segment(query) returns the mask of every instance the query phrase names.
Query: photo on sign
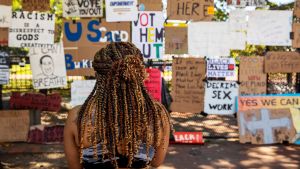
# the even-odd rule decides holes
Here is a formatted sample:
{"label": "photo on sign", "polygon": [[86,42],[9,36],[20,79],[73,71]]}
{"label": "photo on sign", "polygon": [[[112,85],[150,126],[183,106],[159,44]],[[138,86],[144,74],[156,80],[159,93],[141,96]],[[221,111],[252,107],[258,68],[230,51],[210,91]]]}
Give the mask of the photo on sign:
{"label": "photo on sign", "polygon": [[63,17],[102,17],[103,15],[103,0],[63,0]]}
{"label": "photo on sign", "polygon": [[106,8],[105,7],[106,13],[106,21],[109,22],[132,21],[138,20],[137,19],[138,8],[137,5],[137,0],[105,0]]}
{"label": "photo on sign", "polygon": [[5,28],[6,26],[6,28],[10,27],[11,23],[12,11],[12,6],[0,5],[0,28]]}

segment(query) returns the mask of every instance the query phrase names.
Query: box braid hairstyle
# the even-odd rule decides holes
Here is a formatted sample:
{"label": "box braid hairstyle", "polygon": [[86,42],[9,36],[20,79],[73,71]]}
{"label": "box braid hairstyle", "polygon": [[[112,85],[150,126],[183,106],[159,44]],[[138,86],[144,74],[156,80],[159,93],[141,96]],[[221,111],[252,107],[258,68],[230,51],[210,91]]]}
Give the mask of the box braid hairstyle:
{"label": "box braid hairstyle", "polygon": [[150,146],[157,148],[160,144],[161,137],[160,133],[163,123],[170,123],[169,119],[169,115],[164,107],[160,103],[154,102],[146,90],[143,82],[146,76],[145,69],[143,65],[143,57],[139,49],[135,47],[132,43],[126,42],[119,42],[110,44],[98,51],[95,55],[93,63],[93,67],[96,72],[96,84],[92,92],[81,107],[78,117],[78,132],[80,143],[80,160],[82,163],[83,155],[83,142],[84,132],[87,131],[89,141],[93,144],[94,154],[94,158],[97,159],[97,144],[101,143],[103,158],[110,158],[116,168],[118,168],[116,157],[117,153],[128,157],[128,167],[131,166],[134,156],[138,151],[141,143],[146,143],[147,154],[148,156]]}

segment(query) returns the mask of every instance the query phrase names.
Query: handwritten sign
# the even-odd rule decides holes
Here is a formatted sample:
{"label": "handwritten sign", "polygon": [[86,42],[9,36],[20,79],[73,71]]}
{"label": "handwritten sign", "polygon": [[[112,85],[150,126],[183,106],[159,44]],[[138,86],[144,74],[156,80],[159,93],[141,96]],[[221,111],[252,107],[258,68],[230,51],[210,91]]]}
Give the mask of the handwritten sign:
{"label": "handwritten sign", "polygon": [[249,16],[248,26],[247,33],[247,42],[250,44],[257,45],[280,46],[291,46],[292,44],[290,37],[290,33],[292,30],[292,11],[288,11],[266,10],[255,10],[257,11],[252,11]]}
{"label": "handwritten sign", "polygon": [[292,47],[295,48],[300,48],[300,23],[293,23],[292,30],[293,34],[292,41]]}
{"label": "handwritten sign", "polygon": [[203,140],[203,136],[202,132],[174,132],[174,135],[175,143],[184,144],[204,144]]}
{"label": "handwritten sign", "polygon": [[268,73],[287,73],[300,72],[300,54],[297,52],[268,52],[265,59],[265,72]]}
{"label": "handwritten sign", "polygon": [[45,144],[62,143],[63,141],[64,125],[45,126],[43,125],[37,125],[35,126],[31,126],[30,129],[28,136],[28,141],[29,143],[40,144]]}
{"label": "handwritten sign", "polygon": [[17,11],[19,12],[13,12],[12,15],[12,23],[10,28],[9,29],[9,47],[43,47],[47,46],[55,44],[54,43],[54,36],[55,20],[55,16],[54,14],[46,13],[42,13],[22,11]]}
{"label": "handwritten sign", "polygon": [[47,48],[30,48],[30,55],[29,53],[33,79],[32,78],[33,87],[36,89],[48,89],[52,88],[65,87],[67,84],[66,70],[64,54],[64,49],[62,43],[59,43],[54,45]]}
{"label": "handwritten sign", "polygon": [[71,85],[71,105],[75,107],[75,106],[80,105],[82,105],[92,91],[96,83],[96,80],[76,80],[78,81],[73,81]]}
{"label": "handwritten sign", "polygon": [[139,6],[139,11],[162,11],[163,9],[163,5],[162,0],[138,0]]}
{"label": "handwritten sign", "polygon": [[212,0],[178,0],[174,2],[174,0],[168,0],[167,7],[167,11],[168,19],[175,20],[184,20],[203,21],[211,21],[214,15],[214,1]]}
{"label": "handwritten sign", "polygon": [[295,17],[300,18],[300,0],[296,0],[294,4],[294,11],[293,12],[294,16],[297,16]]}
{"label": "handwritten sign", "polygon": [[204,108],[204,112],[210,114],[217,114],[221,115],[228,114],[233,114],[236,112],[235,103],[235,97],[238,96],[238,91],[239,85],[235,82],[215,81],[208,81],[205,86],[205,95]]}
{"label": "handwritten sign", "polygon": [[209,58],[207,61],[207,77],[226,77],[224,78],[234,77],[235,75],[235,60],[232,58]]}
{"label": "handwritten sign", "polygon": [[206,67],[205,60],[201,58],[174,58],[172,65],[172,91],[171,96],[172,94],[173,101],[171,105],[171,110],[177,112],[187,112],[198,113],[203,111],[204,97],[204,84],[203,80],[205,77],[205,69]]}
{"label": "handwritten sign", "polygon": [[152,97],[157,101],[161,102],[161,98],[162,82],[161,71],[159,69],[153,68],[148,68],[146,70],[148,74],[148,78],[146,79],[144,83],[147,90]]}
{"label": "handwritten sign", "polygon": [[163,44],[164,30],[164,22],[163,13],[161,12],[139,12],[138,15],[138,20],[132,22],[132,32],[134,32],[132,35],[132,41],[141,51],[145,59],[146,58],[158,58],[156,59],[162,58],[163,48],[164,48]]}
{"label": "handwritten sign", "polygon": [[101,0],[63,0],[63,16],[66,17],[102,17],[103,15],[103,1]]}
{"label": "handwritten sign", "polygon": [[33,109],[45,111],[59,111],[61,107],[61,96],[57,93],[45,96],[45,95],[38,93],[27,93],[23,94],[19,93],[14,92],[16,93],[12,93],[10,100],[10,108],[13,109]]}
{"label": "handwritten sign", "polygon": [[0,111],[0,142],[9,142],[26,141],[27,139],[29,128],[30,123],[29,112],[28,110],[19,110],[21,111],[15,110],[8,110],[6,111]]}
{"label": "handwritten sign", "polygon": [[119,1],[113,0],[106,0],[106,21],[109,22],[128,21],[133,21],[137,20],[138,13],[137,0],[117,0]]}
{"label": "handwritten sign", "polygon": [[38,11],[42,12],[49,11],[50,9],[50,1],[48,0],[22,0],[22,9],[25,11]]}
{"label": "handwritten sign", "polygon": [[8,28],[0,28],[0,46],[7,46],[8,44]]}
{"label": "handwritten sign", "polygon": [[247,6],[254,6],[259,7],[263,8],[261,7],[266,7],[267,5],[267,1],[265,0],[227,0],[227,5],[229,6],[233,6],[241,8],[243,8]]}
{"label": "handwritten sign", "polygon": [[264,71],[264,57],[241,57],[240,59],[239,74],[239,78],[240,86],[239,91],[240,95],[249,95],[266,94],[267,86],[267,75]]}
{"label": "handwritten sign", "polygon": [[9,54],[7,52],[1,51],[0,52],[0,85],[7,84],[9,83],[9,77],[10,73],[9,68]]}
{"label": "handwritten sign", "polygon": [[165,27],[165,53],[168,54],[186,54],[188,53],[187,34],[187,27]]}
{"label": "handwritten sign", "polygon": [[1,10],[0,17],[0,28],[7,27],[7,28],[10,27],[12,14],[12,7],[10,6],[0,5],[0,12]]}

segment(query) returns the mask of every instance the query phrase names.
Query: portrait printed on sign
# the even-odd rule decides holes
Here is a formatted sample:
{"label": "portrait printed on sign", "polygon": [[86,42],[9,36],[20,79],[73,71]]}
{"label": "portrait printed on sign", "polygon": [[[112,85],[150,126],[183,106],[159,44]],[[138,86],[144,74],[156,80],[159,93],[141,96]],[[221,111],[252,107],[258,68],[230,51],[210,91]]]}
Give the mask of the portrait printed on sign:
{"label": "portrait printed on sign", "polygon": [[63,87],[67,84],[66,73],[66,68],[65,63],[64,52],[62,44],[56,44],[49,48],[34,48],[30,49],[30,61],[32,69],[33,79],[33,87],[36,89],[47,89],[52,88]]}

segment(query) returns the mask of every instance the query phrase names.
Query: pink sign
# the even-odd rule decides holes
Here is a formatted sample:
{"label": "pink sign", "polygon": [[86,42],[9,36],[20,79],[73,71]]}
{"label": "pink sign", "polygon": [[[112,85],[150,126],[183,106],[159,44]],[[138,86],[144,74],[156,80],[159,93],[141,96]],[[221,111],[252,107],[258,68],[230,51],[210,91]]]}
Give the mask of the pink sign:
{"label": "pink sign", "polygon": [[159,69],[153,68],[147,68],[146,70],[148,74],[148,78],[145,81],[145,85],[148,91],[152,97],[153,98],[158,101],[161,102],[161,92],[162,82],[161,73]]}
{"label": "pink sign", "polygon": [[174,132],[175,143],[193,144],[203,144],[203,136],[202,132]]}

